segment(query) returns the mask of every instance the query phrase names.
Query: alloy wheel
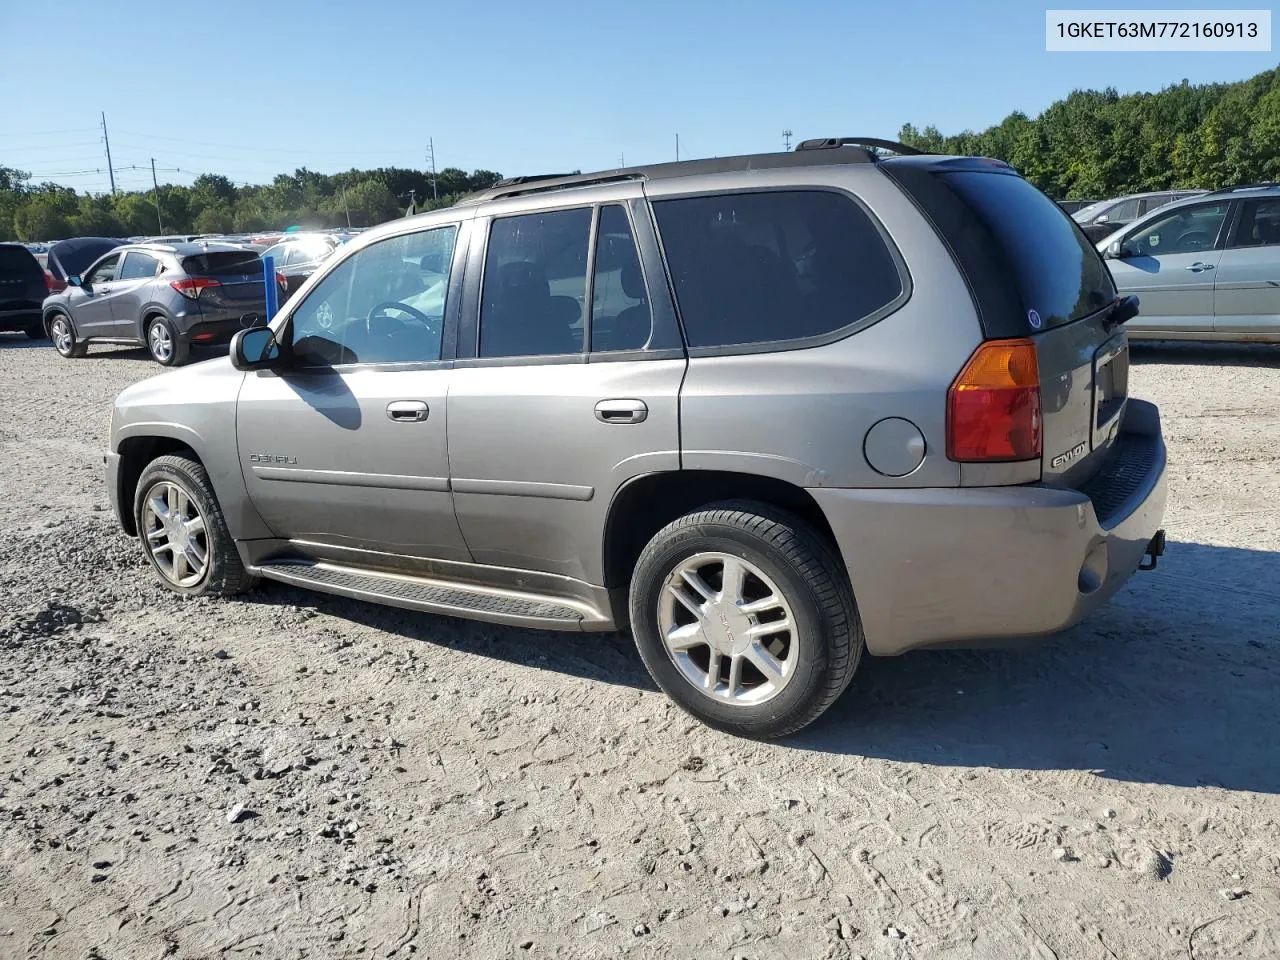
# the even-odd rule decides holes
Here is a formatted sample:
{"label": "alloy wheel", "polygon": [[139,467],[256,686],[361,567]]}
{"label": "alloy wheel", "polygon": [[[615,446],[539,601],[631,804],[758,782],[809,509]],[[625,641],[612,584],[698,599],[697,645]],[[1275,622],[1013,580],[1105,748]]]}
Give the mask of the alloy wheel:
{"label": "alloy wheel", "polygon": [[173,343],[171,335],[163,322],[156,321],[151,324],[149,332],[149,342],[151,353],[156,360],[162,363],[167,363],[173,355]]}
{"label": "alloy wheel", "polygon": [[50,325],[50,333],[57,351],[64,356],[69,355],[73,347],[74,337],[69,322],[63,315],[59,314],[52,321]]}
{"label": "alloy wheel", "polygon": [[763,703],[778,695],[795,675],[799,641],[795,617],[780,589],[759,567],[741,557],[719,552],[702,552],[682,560],[664,580],[658,604],[658,626],[669,657],[686,680],[704,695],[725,703],[747,705]]}
{"label": "alloy wheel", "polygon": [[143,510],[144,529],[143,534],[146,547],[162,576],[177,586],[189,587],[199,583],[206,573],[209,559],[209,542],[205,519],[191,496],[178,484],[168,481],[157,482],[147,493]]}

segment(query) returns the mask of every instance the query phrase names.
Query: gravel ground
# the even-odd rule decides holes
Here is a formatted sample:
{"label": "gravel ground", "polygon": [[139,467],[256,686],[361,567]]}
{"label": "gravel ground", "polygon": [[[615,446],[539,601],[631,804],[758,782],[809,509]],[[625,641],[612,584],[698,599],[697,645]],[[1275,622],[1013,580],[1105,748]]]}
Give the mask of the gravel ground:
{"label": "gravel ground", "polygon": [[1279,350],[1266,348],[1136,347],[1132,392],[1161,404],[1172,459],[1167,558],[1088,622],[1052,641],[1021,651],[930,652],[868,662],[837,707],[807,733],[775,745],[738,741],[700,727],[657,692],[625,639],[524,632],[397,611],[270,586],[236,602],[185,601],[163,591],[111,518],[101,476],[111,399],[121,387],[157,371],[139,352],[98,348],[74,363],[18,336],[0,336],[0,958],[576,956],[1070,958],[1208,958],[1280,956],[1280,643]]}

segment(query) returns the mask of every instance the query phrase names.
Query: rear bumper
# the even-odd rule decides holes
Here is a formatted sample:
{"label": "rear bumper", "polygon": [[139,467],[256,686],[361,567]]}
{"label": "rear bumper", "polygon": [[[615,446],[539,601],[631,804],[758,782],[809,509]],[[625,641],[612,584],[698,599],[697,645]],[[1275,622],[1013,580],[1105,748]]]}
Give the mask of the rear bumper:
{"label": "rear bumper", "polygon": [[1165,454],[1157,409],[1149,403],[1130,399],[1111,463],[1082,491],[1037,485],[977,488],[873,490],[810,489],[834,531],[850,577],[870,653],[891,656],[914,648],[1050,635],[1079,621],[1108,600],[1137,570],[1160,527],[1166,499]]}
{"label": "rear bumper", "polygon": [[[233,316],[221,317],[217,319],[205,319],[191,324],[187,332],[188,338],[193,344],[227,344],[237,332],[245,327],[241,313]],[[244,312],[265,316],[265,307],[262,311],[248,310]]]}

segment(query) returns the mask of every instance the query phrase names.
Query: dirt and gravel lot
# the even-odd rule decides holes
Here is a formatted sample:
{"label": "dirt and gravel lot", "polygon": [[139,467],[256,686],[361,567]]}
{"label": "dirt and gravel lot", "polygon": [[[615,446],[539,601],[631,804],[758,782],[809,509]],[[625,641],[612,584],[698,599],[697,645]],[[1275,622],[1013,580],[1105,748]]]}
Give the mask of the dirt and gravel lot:
{"label": "dirt and gravel lot", "polygon": [[1032,650],[918,654],[865,663],[843,700],[808,733],[776,745],[741,742],[702,728],[657,693],[625,638],[531,633],[401,612],[269,586],[238,602],[184,601],[162,590],[110,516],[101,474],[111,399],[120,388],[158,370],[138,352],[97,348],[73,363],[19,337],[0,335],[0,958],[677,956],[773,958],[1263,958],[1280,953],[1280,349],[1217,347],[1137,348],[1132,391],[1161,404],[1172,459],[1167,558],[1089,622]]}

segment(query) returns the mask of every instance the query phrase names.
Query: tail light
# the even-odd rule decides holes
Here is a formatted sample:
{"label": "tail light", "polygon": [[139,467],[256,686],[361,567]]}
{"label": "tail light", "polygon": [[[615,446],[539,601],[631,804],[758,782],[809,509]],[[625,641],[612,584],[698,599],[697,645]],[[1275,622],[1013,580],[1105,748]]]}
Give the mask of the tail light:
{"label": "tail light", "polygon": [[281,291],[287,290],[288,282],[286,276],[281,272],[277,272],[276,275],[277,284]]}
{"label": "tail light", "polygon": [[949,389],[947,419],[947,453],[951,460],[961,462],[997,462],[1038,459],[1042,453],[1042,414],[1037,354],[1034,342],[1029,339],[990,340],[976,350]]}
{"label": "tail light", "polygon": [[47,290],[51,293],[56,292],[54,277],[49,270],[45,269],[44,272],[44,277]]}
{"label": "tail light", "polygon": [[204,289],[221,286],[220,282],[214,278],[196,277],[189,277],[183,279],[171,281],[170,286],[184,296],[190,299],[196,299]]}

